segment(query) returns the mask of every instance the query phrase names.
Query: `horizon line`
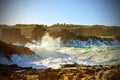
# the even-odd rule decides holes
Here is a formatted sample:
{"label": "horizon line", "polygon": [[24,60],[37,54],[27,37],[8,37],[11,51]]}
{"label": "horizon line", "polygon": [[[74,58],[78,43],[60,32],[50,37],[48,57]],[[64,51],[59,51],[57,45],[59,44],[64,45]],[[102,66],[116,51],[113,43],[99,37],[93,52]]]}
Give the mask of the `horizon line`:
{"label": "horizon line", "polygon": [[0,23],[0,25],[4,25],[13,26],[20,24],[21,25],[42,25],[51,26],[55,24],[66,24],[71,25],[69,24],[73,25],[77,25],[90,26],[98,25],[98,26],[102,25],[100,26],[115,26],[120,27],[120,25],[110,25],[98,24],[81,24],[69,23],[60,23],[48,24],[36,23],[20,23],[12,24],[8,24]]}

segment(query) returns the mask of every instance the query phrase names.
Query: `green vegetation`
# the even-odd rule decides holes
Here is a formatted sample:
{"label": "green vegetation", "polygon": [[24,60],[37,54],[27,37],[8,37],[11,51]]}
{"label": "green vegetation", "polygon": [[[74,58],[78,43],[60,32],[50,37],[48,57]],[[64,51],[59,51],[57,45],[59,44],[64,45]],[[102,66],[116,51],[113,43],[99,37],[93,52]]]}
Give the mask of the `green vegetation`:
{"label": "green vegetation", "polygon": [[[54,26],[54,28],[57,27],[61,28],[59,27],[64,28],[86,28],[84,29],[89,28],[96,28],[101,27],[105,29],[106,28],[120,27],[120,26],[112,26],[98,25],[84,25],[70,24],[64,24],[66,23],[62,24],[57,23],[55,24],[54,24],[50,26],[44,25],[42,24],[42,26],[52,28],[51,27],[53,28]],[[0,27],[13,28],[33,28],[37,26],[41,26],[41,25],[37,24],[23,24],[9,25],[4,24],[2,25],[1,23]]]}

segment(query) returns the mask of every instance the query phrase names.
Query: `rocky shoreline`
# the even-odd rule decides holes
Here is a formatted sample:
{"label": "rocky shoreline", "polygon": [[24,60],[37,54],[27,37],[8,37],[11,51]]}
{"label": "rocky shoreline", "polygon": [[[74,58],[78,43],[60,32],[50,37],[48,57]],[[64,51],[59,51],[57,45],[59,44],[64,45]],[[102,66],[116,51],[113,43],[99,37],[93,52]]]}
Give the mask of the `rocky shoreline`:
{"label": "rocky shoreline", "polygon": [[[17,55],[22,54],[31,55],[35,54],[33,51],[26,47],[22,46],[18,46],[11,44],[10,44],[0,41],[0,56],[2,56],[8,59],[9,60],[10,60],[10,56],[13,54],[19,54]],[[1,60],[1,57],[0,59]],[[3,61],[0,61],[1,62]]]}
{"label": "rocky shoreline", "polygon": [[105,67],[98,65],[94,66],[90,66],[82,65],[77,66],[74,64],[73,63],[71,67],[71,64],[66,64],[67,66],[62,67],[58,69],[46,68],[48,69],[34,69],[30,67],[20,67],[16,65],[6,65],[0,64],[0,80],[120,80],[120,65],[112,66],[103,66]]}
{"label": "rocky shoreline", "polygon": [[[96,26],[86,26],[66,24],[58,24],[50,26],[49,27],[44,25],[24,25],[18,24],[20,25],[11,26],[7,26],[5,27],[4,25],[0,27],[0,54],[8,59],[10,59],[9,55],[10,56],[12,54],[25,54],[29,55],[36,54],[28,48],[23,46],[17,46],[10,44],[13,43],[19,42],[22,43],[30,42],[33,40],[41,40],[42,36],[47,32],[54,38],[61,37],[61,40],[78,39],[76,40],[86,41],[90,39],[96,40],[100,40],[102,42],[105,40],[109,42],[114,40],[120,42],[120,38],[119,34],[120,32],[120,28],[118,27],[109,27],[94,25]],[[105,65],[107,66],[97,65],[91,66],[76,64],[69,64],[61,65],[61,68],[57,69],[48,68],[46,69],[34,69],[31,67],[21,67],[15,64],[11,65],[3,65],[1,62],[0,67],[0,80],[120,80],[120,65],[112,66]]]}
{"label": "rocky shoreline", "polygon": [[15,46],[17,45],[10,44],[0,41],[0,54],[8,55],[15,54],[25,54],[30,55],[34,54],[34,52],[28,48],[23,46]]}

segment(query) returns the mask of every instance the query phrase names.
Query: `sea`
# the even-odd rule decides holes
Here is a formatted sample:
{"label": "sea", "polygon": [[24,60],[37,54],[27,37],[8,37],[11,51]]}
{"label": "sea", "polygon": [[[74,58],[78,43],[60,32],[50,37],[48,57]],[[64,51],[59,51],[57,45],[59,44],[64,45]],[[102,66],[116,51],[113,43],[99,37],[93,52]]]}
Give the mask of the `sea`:
{"label": "sea", "polygon": [[22,67],[31,67],[37,69],[41,69],[52,68],[57,69],[61,67],[61,65],[68,64],[75,64],[73,63],[88,65],[104,65],[102,66],[109,65],[116,65],[120,64],[120,42],[116,40],[105,40],[91,39],[91,38],[85,41],[80,40],[76,39],[65,40],[63,41],[59,38],[53,39],[47,32],[42,38],[42,39],[38,41],[34,40],[31,42],[25,43],[27,44],[22,44],[18,42],[17,43],[13,43],[13,45],[29,47],[28,48],[31,50],[35,52],[35,54],[33,55],[26,55],[25,53],[19,54],[14,54],[10,55],[10,60],[3,56],[0,56],[0,64],[6,64],[8,65],[15,64]]}

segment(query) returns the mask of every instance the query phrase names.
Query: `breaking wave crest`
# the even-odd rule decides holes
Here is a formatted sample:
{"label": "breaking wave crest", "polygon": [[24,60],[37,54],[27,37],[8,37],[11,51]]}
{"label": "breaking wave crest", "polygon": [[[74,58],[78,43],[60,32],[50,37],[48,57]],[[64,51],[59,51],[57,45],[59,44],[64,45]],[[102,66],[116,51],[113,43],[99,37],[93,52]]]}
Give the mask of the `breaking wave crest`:
{"label": "breaking wave crest", "polygon": [[[60,66],[60,64],[71,64],[76,63],[88,65],[116,65],[120,63],[120,46],[106,45],[96,46],[96,45],[81,47],[74,45],[73,46],[70,44],[71,46],[68,45],[68,43],[66,44],[60,41],[60,38],[54,39],[52,37],[51,38],[47,32],[43,37],[41,41],[32,41],[32,43],[28,43],[24,45],[24,46],[29,48],[35,52],[36,54],[30,56],[23,54],[24,55],[19,55],[15,54],[11,55],[11,61],[8,61],[5,57],[1,56],[0,59],[0,63],[5,64],[16,64],[23,67],[32,67],[37,69],[41,69],[50,67],[55,68],[59,68]],[[112,42],[115,43],[117,42]]]}

